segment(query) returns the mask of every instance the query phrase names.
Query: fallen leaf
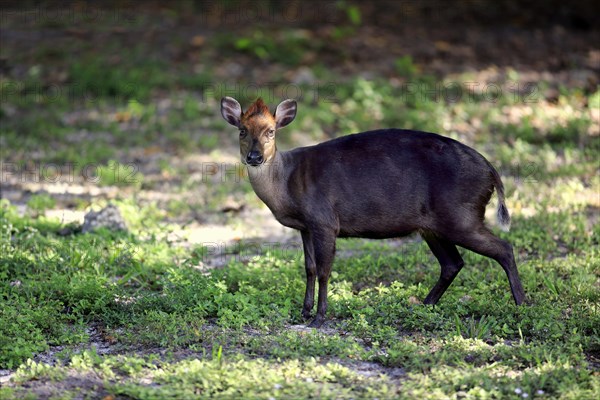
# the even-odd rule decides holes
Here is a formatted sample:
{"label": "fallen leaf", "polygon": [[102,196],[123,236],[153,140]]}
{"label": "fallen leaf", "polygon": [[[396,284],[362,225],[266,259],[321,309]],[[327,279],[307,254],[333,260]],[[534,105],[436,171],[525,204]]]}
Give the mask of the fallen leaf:
{"label": "fallen leaf", "polygon": [[434,44],[435,48],[440,51],[446,52],[451,50],[452,47],[450,43],[445,41],[436,41]]}
{"label": "fallen leaf", "polygon": [[200,47],[204,44],[206,40],[204,36],[198,35],[196,35],[190,40],[190,44],[195,47]]}

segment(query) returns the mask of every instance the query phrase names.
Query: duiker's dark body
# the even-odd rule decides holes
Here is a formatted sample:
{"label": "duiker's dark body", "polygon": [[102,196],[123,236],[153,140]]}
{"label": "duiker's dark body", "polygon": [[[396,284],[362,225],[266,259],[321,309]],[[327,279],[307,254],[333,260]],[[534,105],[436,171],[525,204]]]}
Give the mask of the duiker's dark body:
{"label": "duiker's dark body", "polygon": [[498,173],[484,157],[471,148],[452,139],[431,133],[393,129],[366,132],[343,137],[313,146],[295,149],[288,152],[277,152],[274,144],[275,130],[290,123],[296,114],[295,101],[287,100],[279,105],[273,117],[260,99],[244,114],[235,99],[223,98],[222,113],[226,120],[240,128],[240,147],[243,161],[247,164],[251,183],[255,191],[281,223],[301,232],[304,247],[307,284],[302,315],[308,319],[314,304],[315,279],[320,280],[317,313],[310,326],[317,327],[324,322],[327,305],[327,287],[335,252],[336,237],[394,238],[419,231],[442,266],[440,278],[425,300],[425,304],[436,304],[464,264],[456,245],[463,247],[492,258],[499,262],[507,274],[515,302],[520,305],[526,298],[519,279],[511,245],[493,234],[484,224],[485,209],[495,188],[498,195],[498,220],[503,227],[509,226],[510,218],[504,203],[503,187]]}
{"label": "duiker's dark body", "polygon": [[273,210],[285,225],[300,230],[306,229],[315,221],[327,221],[336,227],[338,237],[390,238],[406,235],[418,230],[449,234],[466,225],[472,227],[471,217],[483,221],[485,209],[496,185],[501,185],[495,172],[485,158],[474,150],[452,139],[430,133],[392,129],[349,135],[314,146],[299,148],[283,154],[283,162],[286,167],[290,204],[284,210]]}

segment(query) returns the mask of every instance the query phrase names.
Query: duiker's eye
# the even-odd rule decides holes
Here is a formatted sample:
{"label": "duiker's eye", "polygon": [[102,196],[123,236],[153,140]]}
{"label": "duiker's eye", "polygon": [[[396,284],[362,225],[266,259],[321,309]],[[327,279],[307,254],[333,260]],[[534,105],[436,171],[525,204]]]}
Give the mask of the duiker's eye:
{"label": "duiker's eye", "polygon": [[275,130],[274,129],[270,129],[268,132],[268,136],[269,138],[273,138],[275,133]]}
{"label": "duiker's eye", "polygon": [[247,130],[245,129],[240,129],[240,137],[242,137],[246,136],[247,132]]}

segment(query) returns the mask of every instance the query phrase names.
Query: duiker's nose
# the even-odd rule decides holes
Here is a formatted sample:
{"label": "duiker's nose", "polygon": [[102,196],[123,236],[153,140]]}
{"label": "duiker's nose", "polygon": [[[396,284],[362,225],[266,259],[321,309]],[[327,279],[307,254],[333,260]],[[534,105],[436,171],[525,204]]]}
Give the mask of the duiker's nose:
{"label": "duiker's nose", "polygon": [[261,153],[257,151],[250,151],[247,156],[246,160],[249,165],[256,166],[262,163],[263,161],[263,157]]}

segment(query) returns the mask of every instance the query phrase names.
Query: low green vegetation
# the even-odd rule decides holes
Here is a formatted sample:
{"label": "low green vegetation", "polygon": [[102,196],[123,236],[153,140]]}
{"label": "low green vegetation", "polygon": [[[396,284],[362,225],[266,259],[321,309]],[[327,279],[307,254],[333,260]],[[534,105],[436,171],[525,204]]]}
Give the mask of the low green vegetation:
{"label": "low green vegetation", "polygon": [[[561,86],[555,99],[547,99],[544,91],[554,83],[541,81],[529,92],[515,70],[494,81],[482,81],[468,73],[443,78],[425,74],[409,55],[392,59],[393,77],[349,75],[343,79],[316,56],[349,59],[342,42],[360,28],[363,16],[352,2],[335,2],[344,17],[324,41],[301,29],[272,32],[249,29],[245,35],[222,33],[207,41],[204,36],[175,38],[192,63],[168,63],[146,42],[126,48],[113,38],[101,48],[81,48],[77,62],[71,62],[70,52],[40,47],[34,64],[14,49],[3,50],[7,57],[28,66],[21,75],[0,76],[0,161],[8,195],[0,201],[0,369],[12,376],[0,389],[0,398],[171,398],[344,399],[535,398],[600,399],[600,282],[598,174],[600,93]],[[299,241],[239,235],[224,243],[216,233],[198,242],[187,241],[185,229],[221,226],[246,232],[263,222],[264,211],[237,161],[236,136],[220,117],[218,100],[233,86],[243,106],[261,94],[272,106],[288,93],[298,93],[299,109],[295,123],[279,134],[281,150],[367,129],[398,127],[440,132],[481,150],[502,174],[513,222],[511,232],[498,234],[512,243],[529,304],[515,307],[504,271],[494,261],[463,250],[466,266],[436,307],[420,304],[440,274],[436,260],[418,236],[386,241],[340,240],[330,286],[328,320],[322,330],[307,329],[300,313],[305,286],[303,256]],[[77,223],[65,222],[60,212],[98,209],[110,203],[118,205],[129,231],[80,233]],[[234,58],[243,56],[250,65],[276,65],[270,76],[275,84],[256,88],[247,76],[223,85],[223,64],[235,72]],[[68,77],[61,96],[53,92],[54,66]],[[316,62],[291,88],[288,70]]]}
{"label": "low green vegetation", "polygon": [[[201,246],[192,251],[169,244],[158,214],[150,209],[133,209],[125,203],[119,205],[133,229],[130,233],[100,232],[60,236],[61,222],[40,216],[20,216],[8,202],[2,201],[0,279],[4,307],[0,313],[1,361],[3,368],[17,369],[14,382],[40,381],[59,382],[90,374],[99,377],[99,392],[138,398],[181,397],[197,394],[227,398],[245,393],[257,398],[319,396],[325,398],[401,398],[453,396],[505,398],[532,397],[596,398],[600,389],[597,367],[600,344],[598,224],[590,224],[582,204],[548,196],[545,204],[535,206],[536,214],[528,218],[515,213],[512,232],[506,235],[518,251],[520,273],[531,303],[523,307],[513,306],[505,276],[495,262],[463,251],[467,266],[436,308],[418,304],[438,275],[435,261],[422,242],[341,240],[331,284],[329,322],[323,331],[298,328],[304,286],[302,253],[298,247],[272,247],[255,257],[234,257],[224,269],[199,270],[209,251]],[[52,351],[59,364],[51,366],[30,360],[36,353]],[[99,341],[113,345],[115,354],[99,355],[86,343]],[[18,386],[0,389],[9,398],[27,393]]]}

